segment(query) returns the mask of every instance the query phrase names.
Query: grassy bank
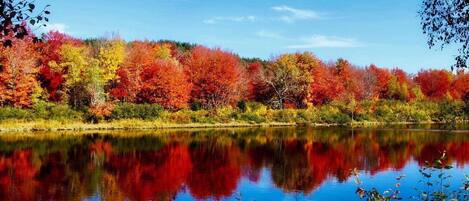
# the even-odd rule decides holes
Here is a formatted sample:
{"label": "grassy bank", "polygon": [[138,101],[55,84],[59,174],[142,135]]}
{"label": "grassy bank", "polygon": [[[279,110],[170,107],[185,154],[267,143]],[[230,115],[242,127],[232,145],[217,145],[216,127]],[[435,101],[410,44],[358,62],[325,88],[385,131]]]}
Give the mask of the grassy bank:
{"label": "grassy bank", "polygon": [[168,123],[157,121],[134,119],[129,119],[125,120],[117,120],[108,122],[94,123],[89,123],[77,121],[67,121],[47,120],[25,121],[4,121],[0,123],[0,132],[30,131],[58,131],[69,130],[73,131],[92,130],[120,130],[153,129],[187,128],[211,128],[248,127],[264,127],[287,126],[295,126],[296,123],[277,122],[263,123],[244,123],[240,122],[224,123],[194,123],[180,124]]}
{"label": "grassy bank", "polygon": [[0,108],[0,131],[33,131],[56,130],[112,130],[135,129],[184,128],[229,127],[255,127],[278,126],[291,126],[301,124],[326,125],[343,125],[347,124],[362,125],[371,125],[391,123],[395,124],[414,123],[453,122],[468,120],[467,106],[462,102],[453,101],[449,102],[415,102],[381,101],[370,102],[365,101],[353,105],[336,102],[317,107],[310,106],[306,109],[291,109],[275,110],[259,103],[248,103],[232,107],[225,107],[212,110],[187,110],[171,111],[163,110],[159,105],[117,104],[107,115],[97,116],[85,110],[77,111],[63,105],[56,105],[52,104],[38,105],[30,109]]}

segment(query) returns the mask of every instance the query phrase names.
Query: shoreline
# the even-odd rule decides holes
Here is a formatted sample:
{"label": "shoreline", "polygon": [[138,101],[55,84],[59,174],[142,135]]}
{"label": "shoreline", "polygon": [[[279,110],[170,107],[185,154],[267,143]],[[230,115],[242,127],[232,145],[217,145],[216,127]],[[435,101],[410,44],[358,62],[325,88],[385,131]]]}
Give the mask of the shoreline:
{"label": "shoreline", "polygon": [[[0,133],[11,132],[28,132],[51,131],[111,131],[118,130],[122,131],[129,130],[151,130],[174,129],[214,128],[234,128],[279,127],[296,127],[301,126],[324,127],[344,126],[360,128],[365,128],[373,126],[390,125],[418,125],[443,124],[446,122],[364,122],[358,122],[341,124],[339,123],[319,123],[297,122],[275,122],[265,123],[243,122],[215,123],[192,123],[182,124],[143,120],[128,119],[126,120],[118,120],[107,122],[94,124],[75,121],[57,121],[53,120],[21,121],[9,121],[11,120],[0,121]],[[463,121],[459,123],[466,123],[469,121]]]}

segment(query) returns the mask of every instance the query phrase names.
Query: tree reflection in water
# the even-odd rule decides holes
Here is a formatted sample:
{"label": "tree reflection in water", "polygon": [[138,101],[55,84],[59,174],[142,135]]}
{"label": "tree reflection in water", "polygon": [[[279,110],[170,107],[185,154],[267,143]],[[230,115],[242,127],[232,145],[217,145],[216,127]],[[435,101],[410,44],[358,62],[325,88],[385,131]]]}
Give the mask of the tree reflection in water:
{"label": "tree reflection in water", "polygon": [[438,158],[442,150],[446,150],[449,162],[462,168],[469,163],[469,136],[465,134],[448,134],[402,131],[359,130],[350,135],[348,129],[279,128],[277,129],[252,129],[185,131],[162,131],[155,134],[146,135],[135,132],[126,134],[122,137],[112,137],[106,134],[88,135],[84,137],[18,138],[8,136],[0,138],[0,198],[7,201],[52,200],[84,200],[93,196],[98,196],[100,200],[173,200],[181,193],[189,195],[195,199],[220,199],[237,196],[236,192],[243,188],[239,182],[243,178],[254,183],[260,182],[262,169],[270,169],[272,185],[286,193],[291,192],[309,194],[324,185],[325,181],[333,179],[343,183],[349,179],[351,169],[356,168],[372,175],[390,170],[401,170],[414,160],[419,164]]}

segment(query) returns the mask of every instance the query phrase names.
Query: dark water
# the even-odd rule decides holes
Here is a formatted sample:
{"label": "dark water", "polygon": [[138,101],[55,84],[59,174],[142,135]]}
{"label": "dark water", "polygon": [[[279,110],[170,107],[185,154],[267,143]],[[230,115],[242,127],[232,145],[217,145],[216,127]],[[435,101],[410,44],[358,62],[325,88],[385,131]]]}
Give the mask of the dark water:
{"label": "dark water", "polygon": [[465,174],[469,173],[469,133],[464,132],[450,133],[429,130],[383,129],[359,129],[337,128],[317,129],[319,128],[299,128],[237,129],[221,130],[190,130],[148,131],[144,133],[132,131],[114,133],[113,137],[108,133],[92,134],[81,137],[68,135],[60,136],[55,133],[17,137],[10,135],[0,137],[0,201],[57,200],[202,200],[206,199],[223,200],[360,200],[355,193],[357,186],[349,173],[356,167],[360,172],[364,187],[368,188],[375,187],[381,192],[396,185],[395,177],[406,175],[400,183],[401,197],[407,199],[416,194],[415,188],[424,188],[418,170],[426,161],[431,161],[439,157],[444,149],[448,156],[446,163],[453,164],[454,168],[446,171],[453,178],[449,179],[453,189],[457,189],[462,182]]}

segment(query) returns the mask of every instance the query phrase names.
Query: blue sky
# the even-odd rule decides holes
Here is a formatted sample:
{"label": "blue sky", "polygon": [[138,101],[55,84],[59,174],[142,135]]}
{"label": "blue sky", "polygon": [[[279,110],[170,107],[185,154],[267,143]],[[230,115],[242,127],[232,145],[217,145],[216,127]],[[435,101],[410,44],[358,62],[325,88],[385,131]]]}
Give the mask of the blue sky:
{"label": "blue sky", "polygon": [[111,33],[117,33],[126,40],[143,39],[155,40],[168,39],[201,44],[211,47],[220,47],[246,57],[257,57],[268,59],[285,52],[310,51],[325,61],[345,58],[358,65],[363,66],[372,63],[388,68],[400,67],[414,74],[421,68],[448,68],[453,62],[453,57],[456,53],[454,48],[439,50],[429,50],[426,44],[426,37],[421,32],[418,13],[421,0],[351,0],[239,0],[235,1],[209,0],[45,0],[40,2],[51,4],[51,23],[47,29],[58,29],[79,38],[107,36]]}

